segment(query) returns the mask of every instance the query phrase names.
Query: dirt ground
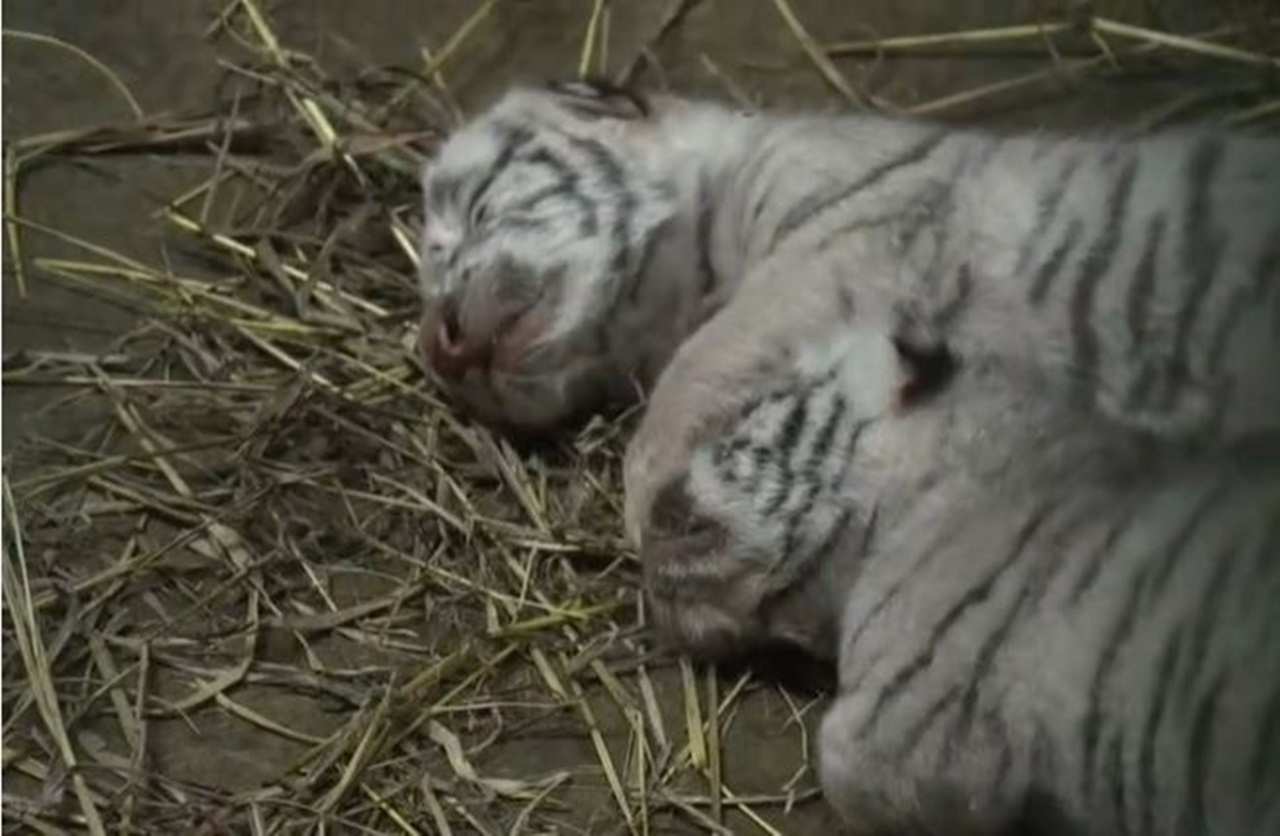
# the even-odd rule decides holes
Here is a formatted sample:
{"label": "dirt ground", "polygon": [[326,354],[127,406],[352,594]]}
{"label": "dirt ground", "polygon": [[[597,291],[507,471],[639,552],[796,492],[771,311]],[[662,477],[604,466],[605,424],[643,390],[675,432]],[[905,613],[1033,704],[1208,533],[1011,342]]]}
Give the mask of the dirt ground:
{"label": "dirt ground", "polygon": [[[48,34],[80,47],[114,70],[148,113],[213,109],[221,92],[218,54],[202,35],[218,8],[205,0],[4,0],[4,28]],[[170,242],[173,231],[153,214],[158,205],[208,175],[208,157],[139,155],[55,160],[26,177],[20,199],[25,217],[149,262],[165,261],[196,276],[207,266]],[[661,46],[662,81],[678,91],[723,96],[725,74],[761,102],[837,108],[844,103],[818,75],[769,0],[706,0]],[[288,774],[309,742],[274,733],[225,711],[206,710],[149,724],[147,767],[183,787],[211,811],[203,823],[208,832],[252,832],[252,808],[220,807],[218,801],[272,785],[288,786]],[[760,797],[752,809],[780,833],[829,833],[834,823],[823,804],[805,793],[788,809],[784,789],[810,789],[809,743],[823,700],[764,684],[754,687],[722,734],[724,780],[742,797]],[[422,46],[440,47],[476,7],[467,0],[283,0],[266,5],[282,42],[340,67],[380,64],[420,65]],[[587,728],[576,710],[558,710],[546,694],[519,693],[531,719],[474,748],[474,766],[484,777],[528,777],[567,770],[571,778],[555,795],[560,807],[540,820],[544,832],[625,832]],[[484,35],[446,69],[450,84],[464,106],[483,101],[514,79],[569,75],[577,63],[592,0],[505,0],[485,24]],[[48,44],[6,39],[4,58],[5,140],[53,130],[128,120],[130,114],[117,93],[87,64]],[[27,297],[19,298],[7,255],[4,274],[3,345],[6,357],[32,351],[102,354],[140,321],[138,313],[29,271]],[[1178,102],[1187,88],[1187,75],[1101,74],[1035,89],[1033,94],[938,113],[942,118],[1075,126],[1127,121]],[[790,6],[822,42],[1005,25],[1038,20],[1051,6],[1030,0],[798,0]],[[922,102],[1045,67],[1044,49],[1033,45],[981,59],[943,55],[840,63],[856,82],[895,102]],[[67,388],[5,384],[3,442],[12,477],[24,476],[23,452],[38,438],[74,438],[106,418],[101,401],[66,401]],[[298,689],[246,683],[236,693],[240,703],[313,739],[327,735],[355,708]],[[610,5],[607,65],[624,66],[652,33],[669,4],[655,0],[615,0]],[[1194,32],[1208,28],[1223,10],[1209,3],[1136,1],[1095,4],[1112,17],[1147,21],[1154,12],[1171,31]],[[353,671],[404,657],[336,633],[320,638],[313,649],[330,665]],[[629,746],[629,720],[595,689],[589,696],[607,746],[621,754]],[[669,728],[682,728],[680,671],[669,666],[650,672]],[[88,751],[126,752],[113,730],[93,715],[74,728],[76,745]],[[13,824],[10,793],[54,794],[57,776],[40,782],[19,774],[11,791],[9,726],[5,728],[6,824]],[[503,833],[512,823],[477,800],[467,817],[449,813],[456,833],[472,826]],[[28,235],[24,260],[74,254],[76,248],[47,236]],[[1212,65],[1197,75],[1197,85],[1235,90],[1235,70]],[[690,817],[667,813],[653,820],[651,832],[700,832]],[[346,591],[349,600],[386,594],[387,578],[369,576]],[[263,662],[296,657],[300,650],[283,638],[257,650]],[[725,821],[733,833],[762,830],[749,816],[731,811]],[[439,756],[419,768],[446,784],[450,771]],[[455,634],[431,637],[438,659],[460,638]],[[435,833],[433,821],[422,811],[414,826]],[[465,732],[471,719],[460,715],[454,727]],[[331,832],[351,832],[335,821]]]}

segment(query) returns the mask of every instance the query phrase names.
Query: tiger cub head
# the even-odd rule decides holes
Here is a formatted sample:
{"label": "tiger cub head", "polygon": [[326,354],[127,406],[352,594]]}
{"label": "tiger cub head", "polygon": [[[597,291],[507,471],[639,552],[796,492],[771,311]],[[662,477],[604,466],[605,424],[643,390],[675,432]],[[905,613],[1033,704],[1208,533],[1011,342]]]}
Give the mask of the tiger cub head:
{"label": "tiger cub head", "polygon": [[635,397],[634,377],[662,358],[674,337],[658,303],[638,311],[636,282],[652,257],[656,239],[676,214],[674,190],[653,164],[652,144],[657,121],[649,98],[595,81],[509,89],[488,109],[448,138],[423,172],[424,220],[421,242],[421,289],[425,301],[418,341],[425,364],[453,401],[486,423],[513,430],[545,432],[609,399]]}
{"label": "tiger cub head", "polygon": [[[924,467],[924,451],[910,432],[900,432],[901,392],[916,373],[912,358],[901,353],[886,335],[854,332],[799,352],[784,365],[748,384],[753,394],[743,402],[731,396],[744,382],[735,374],[718,379],[714,371],[681,375],[679,362],[658,382],[653,401],[676,402],[681,391],[698,393],[686,404],[700,415],[697,428],[682,434],[669,425],[681,418],[650,409],[628,450],[625,472],[630,536],[638,542],[650,620],[667,642],[683,652],[711,661],[739,658],[766,648],[792,648],[824,661],[835,661],[840,610],[877,523],[878,505],[887,486]],[[651,457],[644,448],[689,438],[688,448],[673,456]]]}

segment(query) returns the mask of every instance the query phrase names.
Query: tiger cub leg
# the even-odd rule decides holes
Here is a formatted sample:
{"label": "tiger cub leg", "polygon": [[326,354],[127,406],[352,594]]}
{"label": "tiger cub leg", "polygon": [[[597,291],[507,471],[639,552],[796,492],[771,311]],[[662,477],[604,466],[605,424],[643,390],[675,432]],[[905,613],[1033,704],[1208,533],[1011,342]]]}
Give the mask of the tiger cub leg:
{"label": "tiger cub leg", "polygon": [[930,835],[991,836],[1025,832],[1023,819],[1029,800],[1029,766],[1022,747],[1001,718],[992,712],[968,712],[960,695],[923,693],[898,697],[892,705],[885,705],[878,692],[868,689],[842,693],[822,721],[819,737],[819,775],[825,797],[855,833],[876,836]]}

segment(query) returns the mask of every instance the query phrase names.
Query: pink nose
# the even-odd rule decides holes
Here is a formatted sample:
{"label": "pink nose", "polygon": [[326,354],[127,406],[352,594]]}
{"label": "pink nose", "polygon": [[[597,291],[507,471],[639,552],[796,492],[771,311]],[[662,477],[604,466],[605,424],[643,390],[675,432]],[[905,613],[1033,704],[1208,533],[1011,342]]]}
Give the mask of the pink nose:
{"label": "pink nose", "polygon": [[492,346],[489,341],[476,342],[468,339],[461,331],[455,310],[446,305],[437,321],[432,321],[432,317],[424,317],[419,340],[428,361],[434,370],[446,380],[459,380],[470,369],[486,365],[490,360]]}

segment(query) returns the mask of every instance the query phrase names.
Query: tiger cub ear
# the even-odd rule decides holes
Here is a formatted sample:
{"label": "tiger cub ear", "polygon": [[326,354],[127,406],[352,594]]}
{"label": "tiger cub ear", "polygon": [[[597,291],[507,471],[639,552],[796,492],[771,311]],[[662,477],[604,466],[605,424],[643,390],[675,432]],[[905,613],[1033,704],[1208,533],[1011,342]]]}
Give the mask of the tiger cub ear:
{"label": "tiger cub ear", "polygon": [[959,368],[959,360],[944,343],[919,343],[899,334],[891,339],[905,377],[898,393],[898,409],[907,409],[918,405],[944,389]]}
{"label": "tiger cub ear", "polygon": [[637,90],[619,85],[602,78],[588,77],[583,79],[550,81],[545,84],[545,89],[554,95],[558,103],[580,116],[591,119],[618,119],[632,121],[647,119],[651,111],[649,103],[644,95]]}

